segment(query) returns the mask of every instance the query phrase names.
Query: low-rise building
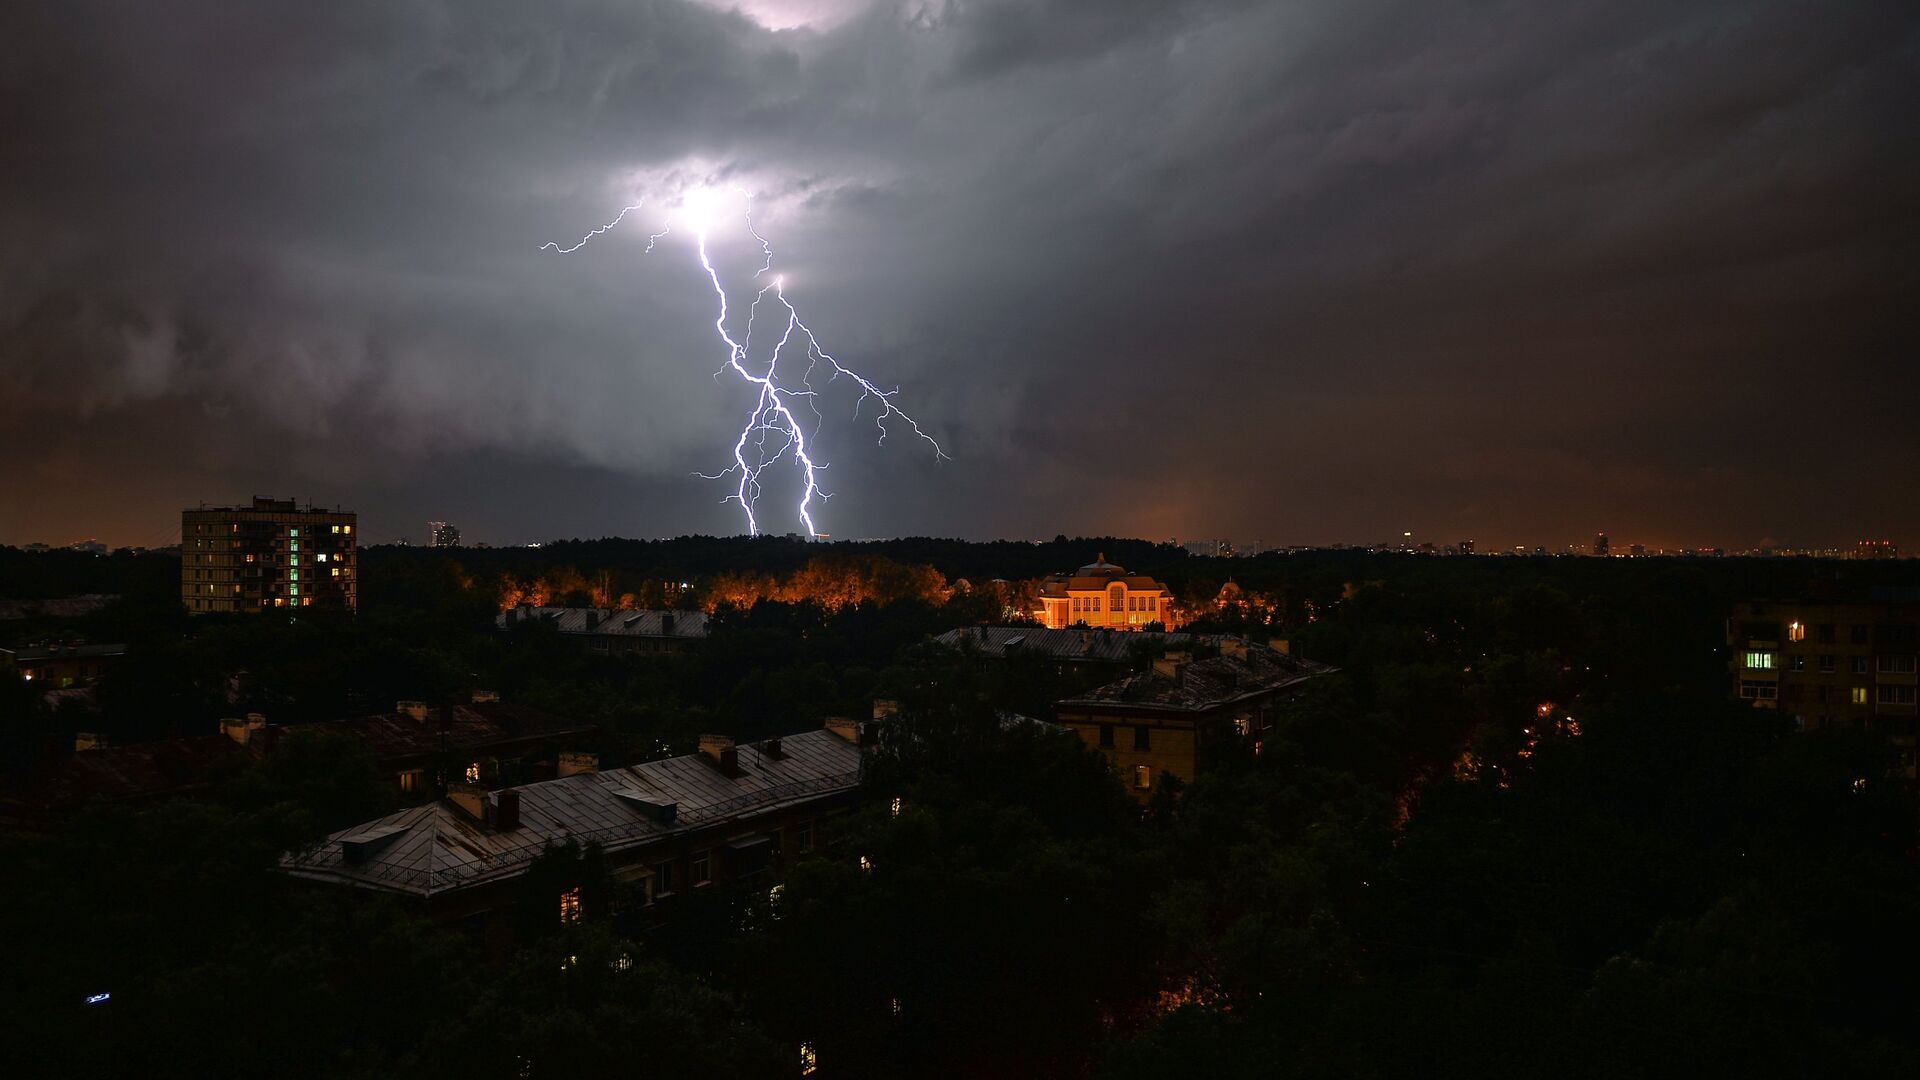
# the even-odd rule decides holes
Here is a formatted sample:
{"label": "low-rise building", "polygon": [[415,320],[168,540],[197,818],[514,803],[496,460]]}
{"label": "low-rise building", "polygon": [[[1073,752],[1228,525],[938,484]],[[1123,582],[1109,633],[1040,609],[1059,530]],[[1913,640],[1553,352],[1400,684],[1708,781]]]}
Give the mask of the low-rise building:
{"label": "low-rise building", "polygon": [[552,627],[559,633],[582,640],[591,652],[613,654],[680,652],[710,636],[710,618],[702,611],[637,610],[613,608],[573,608],[520,605],[498,615],[496,625],[503,630],[541,622]]}
{"label": "low-rise building", "polygon": [[244,746],[266,732],[269,741],[286,732],[315,731],[336,733],[357,739],[371,750],[402,796],[436,795],[452,784],[467,783],[489,785],[557,776],[570,755],[581,755],[600,730],[595,726],[524,705],[504,702],[485,692],[470,702],[434,705],[421,701],[399,701],[391,712],[328,722],[268,728],[232,721],[223,722],[223,730]]}
{"label": "low-rise building", "polygon": [[[292,876],[412,897],[437,919],[456,920],[502,911],[520,899],[515,887],[535,860],[552,847],[569,842],[599,846],[608,875],[647,907],[670,905],[675,896],[731,881],[758,880],[821,843],[823,822],[855,801],[869,725],[839,720],[827,728],[736,747],[727,737],[703,736],[699,753],[491,792],[457,787],[448,798],[337,832],[312,850],[285,855],[281,867]],[[576,888],[551,898],[557,919],[578,918],[583,898]]]}
{"label": "low-rise building", "polygon": [[1180,651],[1152,661],[1151,667],[1056,705],[1056,722],[1072,729],[1110,761],[1137,798],[1146,802],[1166,775],[1188,783],[1198,775],[1211,752],[1228,745],[1255,744],[1271,725],[1271,708],[1280,697],[1334,668],[1231,637],[1220,638],[1218,655],[1199,659]]}
{"label": "low-rise building", "polygon": [[111,746],[98,736],[83,734],[78,737],[49,735],[40,760],[32,767],[9,777],[0,789],[0,826],[38,828],[90,805],[135,803],[198,794],[210,788],[221,769],[243,765],[248,753],[220,734]]}
{"label": "low-rise building", "polygon": [[1075,628],[1055,629],[1033,626],[977,626],[952,629],[932,639],[935,644],[968,651],[992,660],[1020,656],[1046,656],[1060,665],[1132,664],[1142,651],[1156,653],[1169,649],[1184,650],[1200,647],[1217,647],[1230,635],[1197,635],[1183,632],[1125,631],[1103,628]]}
{"label": "low-rise building", "polygon": [[90,685],[113,663],[125,655],[125,644],[69,644],[49,643],[0,650],[0,671],[12,671],[38,689],[56,690]]}
{"label": "low-rise building", "polygon": [[1120,566],[1106,562],[1102,552],[1094,563],[1083,566],[1073,573],[1053,575],[1042,581],[1033,617],[1050,630],[1076,626],[1139,631],[1153,625],[1170,630],[1176,626],[1171,593],[1164,584],[1144,575],[1130,575]]}
{"label": "low-rise building", "polygon": [[1920,656],[1920,593],[1883,590],[1872,601],[1849,603],[1826,600],[1749,602],[1735,605],[1727,624],[1732,695],[1757,707],[1790,713],[1802,729],[1849,726],[1885,732],[1900,752],[1909,778],[1915,776]]}

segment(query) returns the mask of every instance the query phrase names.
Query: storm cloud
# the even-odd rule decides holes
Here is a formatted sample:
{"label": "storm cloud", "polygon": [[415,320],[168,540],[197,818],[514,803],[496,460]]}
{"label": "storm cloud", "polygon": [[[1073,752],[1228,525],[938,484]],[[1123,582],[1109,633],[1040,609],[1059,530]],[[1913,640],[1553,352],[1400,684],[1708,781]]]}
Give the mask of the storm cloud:
{"label": "storm cloud", "polygon": [[[1673,3],[845,2],[374,2],[139,5],[29,0],[0,10],[0,539],[161,543],[182,505],[273,493],[358,507],[376,540],[449,517],[479,540],[738,531],[722,487],[692,474],[723,466],[747,391],[719,379],[711,294],[685,245],[621,229],[564,258],[539,245],[576,239],[632,201],[711,181],[748,189],[795,297],[840,356],[891,386],[952,455],[875,434],[848,393],[823,400],[828,529],[838,535],[1228,535],[1277,543],[1367,540],[1409,529],[1442,541],[1561,543],[1601,530],[1650,544],[1849,543],[1859,534],[1920,537],[1920,511],[1902,479],[1920,457],[1914,319],[1920,136],[1912,120],[1920,25],[1911,3]],[[716,254],[744,282],[756,251],[735,242]]]}

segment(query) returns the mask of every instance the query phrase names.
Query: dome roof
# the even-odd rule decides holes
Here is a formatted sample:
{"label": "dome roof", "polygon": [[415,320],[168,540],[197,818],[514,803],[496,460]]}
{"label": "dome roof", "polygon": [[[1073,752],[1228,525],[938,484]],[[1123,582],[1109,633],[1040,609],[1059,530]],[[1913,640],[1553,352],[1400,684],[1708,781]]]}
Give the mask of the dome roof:
{"label": "dome roof", "polygon": [[1125,572],[1122,567],[1107,562],[1104,557],[1104,553],[1100,553],[1094,563],[1083,565],[1077,572],[1079,576],[1123,576]]}

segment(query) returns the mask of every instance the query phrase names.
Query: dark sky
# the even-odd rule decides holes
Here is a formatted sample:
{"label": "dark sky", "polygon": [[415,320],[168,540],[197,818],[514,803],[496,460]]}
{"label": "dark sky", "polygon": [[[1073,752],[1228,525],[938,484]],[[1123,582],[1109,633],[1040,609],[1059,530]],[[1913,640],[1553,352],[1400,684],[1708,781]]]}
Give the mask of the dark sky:
{"label": "dark sky", "polygon": [[[816,446],[830,465],[820,527],[838,536],[1224,536],[1287,543],[1476,537],[1483,546],[1580,541],[1605,528],[1619,544],[1839,544],[1880,534],[1919,547],[1920,9],[1910,1],[1421,3],[1122,0],[754,0],[737,8],[676,0],[125,4],[23,0],[0,10],[0,543],[177,540],[179,507],[277,493],[358,508],[368,540],[422,533],[434,517],[487,541],[739,531],[725,486],[692,475],[724,466],[749,392],[720,380],[711,300],[687,245],[621,230],[564,259],[537,246],[576,238],[633,199],[708,181],[750,190],[795,299],[839,356],[901,394],[952,460],[903,438],[878,447],[851,394],[827,396]],[[749,249],[715,234],[721,266],[750,275]],[[761,507],[772,531],[794,529],[777,484]]]}

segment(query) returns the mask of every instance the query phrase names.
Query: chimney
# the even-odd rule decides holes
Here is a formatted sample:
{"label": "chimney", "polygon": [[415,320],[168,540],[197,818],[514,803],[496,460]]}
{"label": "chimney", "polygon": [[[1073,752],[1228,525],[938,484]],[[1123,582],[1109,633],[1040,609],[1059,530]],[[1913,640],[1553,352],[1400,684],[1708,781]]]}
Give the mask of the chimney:
{"label": "chimney", "polygon": [[108,739],[104,734],[84,732],[76,732],[74,742],[74,750],[77,752],[90,750],[105,749],[108,744]]}
{"label": "chimney", "polygon": [[669,636],[674,633],[676,618],[674,612],[667,612],[662,615],[661,624],[661,632],[663,636]]}
{"label": "chimney", "polygon": [[598,773],[599,761],[597,754],[581,752],[563,752],[558,753],[557,776],[563,778],[578,775]]}
{"label": "chimney", "polygon": [[1155,674],[1171,679],[1178,685],[1184,685],[1184,673],[1188,663],[1185,654],[1170,654],[1153,661],[1153,670]]}
{"label": "chimney", "polygon": [[737,750],[731,737],[704,734],[699,737],[698,746],[698,753],[714,764],[726,775],[731,778],[742,775],[742,771],[738,765]]}
{"label": "chimney", "polygon": [[1269,639],[1269,647],[1276,652],[1285,655],[1290,655],[1290,640],[1285,638],[1276,638]]}
{"label": "chimney", "polygon": [[877,720],[883,720],[895,717],[901,712],[898,700],[886,699],[876,699],[873,706],[872,719]]}
{"label": "chimney", "polygon": [[1222,656],[1245,660],[1248,656],[1248,643],[1242,638],[1223,636],[1220,640],[1219,645]]}
{"label": "chimney", "polygon": [[596,608],[591,608],[586,610],[584,619],[585,623],[585,628],[589,631],[596,629],[602,618],[600,610]]}
{"label": "chimney", "polygon": [[459,782],[448,785],[448,797],[455,806],[475,821],[484,821],[486,817],[486,802],[487,790],[484,785],[472,783]]}
{"label": "chimney", "polygon": [[759,752],[763,757],[776,760],[782,759],[786,756],[783,750],[781,739],[777,737],[773,737],[761,741],[758,745]]}
{"label": "chimney", "polygon": [[492,825],[498,831],[508,831],[518,828],[520,824],[520,814],[521,794],[518,789],[509,788],[496,792],[492,806]]}
{"label": "chimney", "polygon": [[861,741],[861,725],[851,719],[842,717],[826,717],[823,722],[824,728],[852,744],[859,745]]}
{"label": "chimney", "polygon": [[471,696],[471,704],[496,703],[500,701],[499,692],[488,690],[473,690]]}
{"label": "chimney", "polygon": [[428,707],[425,702],[414,700],[401,700],[395,703],[395,713],[405,715],[417,721],[426,721]]}

